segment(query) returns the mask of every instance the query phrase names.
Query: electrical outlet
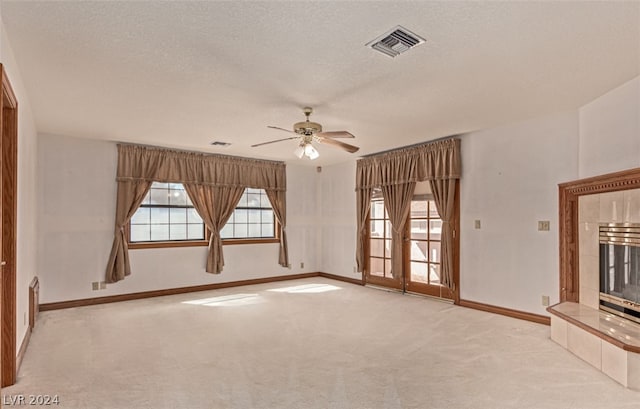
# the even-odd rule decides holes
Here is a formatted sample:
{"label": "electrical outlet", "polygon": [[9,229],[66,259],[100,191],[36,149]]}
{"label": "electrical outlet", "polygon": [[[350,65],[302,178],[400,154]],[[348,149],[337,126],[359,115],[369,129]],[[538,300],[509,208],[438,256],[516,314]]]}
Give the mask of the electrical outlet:
{"label": "electrical outlet", "polygon": [[550,229],[550,221],[538,221],[538,231],[549,231]]}
{"label": "electrical outlet", "polygon": [[549,306],[550,302],[549,300],[549,296],[545,295],[543,295],[541,300],[542,306]]}
{"label": "electrical outlet", "polygon": [[101,290],[105,290],[107,288],[107,284],[106,281],[101,281],[99,284],[99,289]]}
{"label": "electrical outlet", "polygon": [[304,262],[300,262],[300,268],[303,269],[304,267]]}
{"label": "electrical outlet", "polygon": [[99,282],[92,282],[92,290],[94,291],[99,290]]}
{"label": "electrical outlet", "polygon": [[475,219],[474,224],[475,229],[481,229],[481,222],[480,220],[476,220]]}

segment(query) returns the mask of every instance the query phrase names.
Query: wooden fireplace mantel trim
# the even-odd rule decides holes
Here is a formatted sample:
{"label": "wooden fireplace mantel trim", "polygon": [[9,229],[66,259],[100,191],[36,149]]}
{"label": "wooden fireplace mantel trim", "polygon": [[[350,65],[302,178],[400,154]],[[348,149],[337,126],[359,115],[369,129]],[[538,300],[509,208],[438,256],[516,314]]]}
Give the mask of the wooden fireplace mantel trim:
{"label": "wooden fireplace mantel trim", "polygon": [[640,168],[632,169],[559,184],[559,230],[560,264],[560,302],[568,301],[579,302],[579,262],[578,233],[579,229],[578,220],[578,200],[579,196],[640,188]]}

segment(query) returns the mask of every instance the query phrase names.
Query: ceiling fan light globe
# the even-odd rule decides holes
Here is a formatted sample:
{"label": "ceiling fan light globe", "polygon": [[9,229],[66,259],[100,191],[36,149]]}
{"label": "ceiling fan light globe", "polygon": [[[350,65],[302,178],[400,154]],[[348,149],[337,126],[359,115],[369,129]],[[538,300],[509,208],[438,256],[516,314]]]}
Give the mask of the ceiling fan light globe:
{"label": "ceiling fan light globe", "polygon": [[309,158],[311,160],[313,160],[319,157],[319,153],[318,152],[313,146],[309,145],[308,145],[310,148],[306,154]]}
{"label": "ceiling fan light globe", "polygon": [[294,151],[294,153],[300,160],[305,154],[305,149],[303,145],[299,145]]}

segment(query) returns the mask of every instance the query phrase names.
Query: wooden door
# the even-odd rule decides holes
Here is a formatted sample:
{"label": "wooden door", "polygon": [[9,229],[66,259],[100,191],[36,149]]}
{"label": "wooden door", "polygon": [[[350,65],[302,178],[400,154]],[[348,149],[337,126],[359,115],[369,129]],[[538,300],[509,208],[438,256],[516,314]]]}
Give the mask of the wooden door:
{"label": "wooden door", "polygon": [[2,94],[0,100],[0,202],[0,225],[2,238],[0,244],[1,277],[0,284],[0,364],[1,386],[14,385],[16,378],[16,267],[17,193],[17,134],[18,128],[17,113],[18,107],[16,99],[3,66],[0,64],[0,80],[2,88]]}

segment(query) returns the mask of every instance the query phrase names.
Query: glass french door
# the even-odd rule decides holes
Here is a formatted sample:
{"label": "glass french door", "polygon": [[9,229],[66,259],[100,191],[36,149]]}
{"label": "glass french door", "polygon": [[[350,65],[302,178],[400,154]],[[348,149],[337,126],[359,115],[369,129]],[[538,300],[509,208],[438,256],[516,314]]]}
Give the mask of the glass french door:
{"label": "glass french door", "polygon": [[370,219],[368,266],[365,270],[365,279],[366,283],[395,289],[424,294],[447,299],[453,299],[453,293],[441,284],[441,239],[442,223],[431,193],[416,194],[412,199],[410,211],[404,230],[403,251],[403,271],[394,278],[391,271],[391,225],[384,207],[384,201],[380,194],[375,193],[371,202]]}

